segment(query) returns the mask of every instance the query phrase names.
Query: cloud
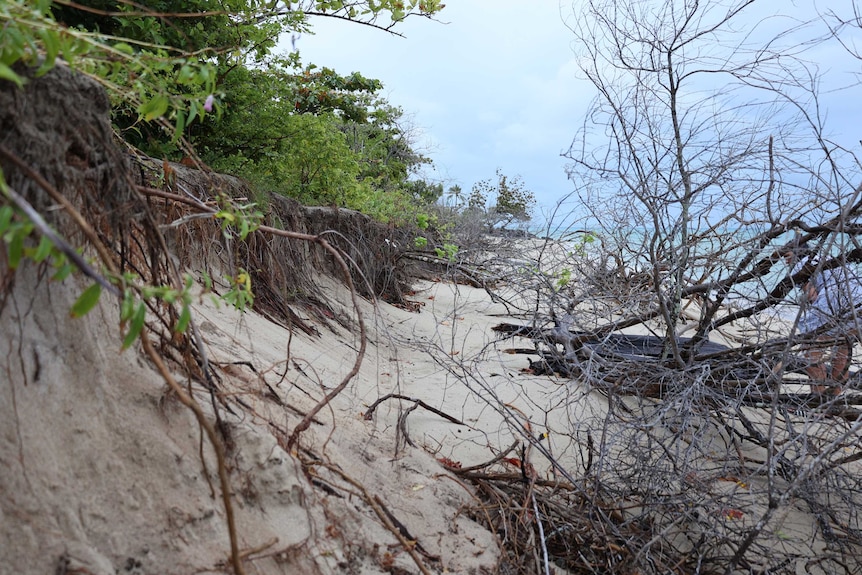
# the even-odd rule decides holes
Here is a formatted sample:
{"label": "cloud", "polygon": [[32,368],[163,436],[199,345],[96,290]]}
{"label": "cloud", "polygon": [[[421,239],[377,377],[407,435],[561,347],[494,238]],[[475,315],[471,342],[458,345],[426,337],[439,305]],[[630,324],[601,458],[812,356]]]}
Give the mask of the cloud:
{"label": "cloud", "polygon": [[[447,25],[411,18],[399,29],[407,38],[400,38],[364,27],[325,19],[312,22],[319,34],[301,38],[298,45],[305,61],[330,66],[344,74],[355,70],[383,81],[388,99],[412,114],[437,165],[437,176],[468,189],[474,182],[491,177],[498,166],[509,174],[519,174],[546,207],[572,189],[564,172],[565,160],[560,157],[580,128],[595,91],[581,76],[576,55],[572,50],[574,36],[561,17],[558,3],[545,1],[526,3],[521,0],[451,1],[440,17]],[[840,128],[838,135],[855,147],[856,103],[846,91],[825,94],[823,101],[831,111],[830,125]],[[823,46],[806,54],[811,60],[831,65],[840,55],[834,46]],[[786,18],[761,20],[765,29],[783,24]],[[766,4],[762,9],[765,16],[784,9]],[[570,8],[563,15],[571,21],[580,15]],[[845,75],[843,85],[851,83],[856,77]],[[851,63],[850,70],[858,71],[860,65]]]}
{"label": "cloud", "polygon": [[297,43],[304,60],[332,67],[344,74],[354,70],[383,81],[389,100],[415,115],[415,122],[427,135],[425,139],[437,164],[439,174],[468,189],[476,181],[493,176],[498,167],[509,173],[522,175],[528,188],[553,190],[566,182],[559,155],[574,134],[577,115],[583,112],[583,87],[576,81],[570,31],[566,28],[554,3],[544,2],[527,5],[520,1],[502,0],[494,2],[452,2],[441,15],[442,24],[416,19],[404,23],[404,39],[350,24],[320,20],[313,22],[317,36],[305,36]]}

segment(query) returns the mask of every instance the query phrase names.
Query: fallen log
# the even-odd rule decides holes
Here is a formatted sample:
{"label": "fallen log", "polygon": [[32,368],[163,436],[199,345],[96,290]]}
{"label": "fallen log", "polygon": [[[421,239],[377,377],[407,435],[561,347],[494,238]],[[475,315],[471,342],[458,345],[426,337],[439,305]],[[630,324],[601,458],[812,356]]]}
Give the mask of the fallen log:
{"label": "fallen log", "polygon": [[523,369],[525,373],[583,379],[596,389],[617,394],[659,399],[694,382],[705,384],[716,399],[758,408],[767,408],[779,403],[791,414],[814,409],[825,415],[854,421],[862,415],[862,394],[854,393],[862,389],[862,372],[853,372],[845,386],[845,393],[837,397],[806,393],[781,393],[776,397],[774,391],[790,385],[807,385],[808,381],[799,377],[810,364],[807,358],[797,353],[787,353],[787,340],[777,340],[759,345],[734,348],[719,343],[704,340],[693,343],[693,338],[680,337],[677,341],[678,347],[687,350],[687,367],[681,370],[669,359],[665,338],[648,335],[568,331],[560,327],[544,328],[502,322],[490,329],[509,338],[520,337],[531,339],[535,344],[535,348],[508,348],[505,353],[538,356],[539,359],[528,358],[529,366]]}

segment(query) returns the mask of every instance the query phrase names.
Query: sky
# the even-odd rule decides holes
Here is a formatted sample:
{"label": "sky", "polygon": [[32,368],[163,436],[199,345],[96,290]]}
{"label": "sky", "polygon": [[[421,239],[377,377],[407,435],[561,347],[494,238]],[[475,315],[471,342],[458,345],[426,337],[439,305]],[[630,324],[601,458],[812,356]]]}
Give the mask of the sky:
{"label": "sky", "polygon": [[564,170],[566,162],[561,155],[569,146],[593,93],[584,82],[577,80],[571,33],[565,26],[557,0],[530,2],[506,0],[450,0],[438,19],[443,23],[410,17],[396,29],[405,37],[397,37],[378,30],[326,18],[312,19],[315,35],[304,34],[294,42],[304,62],[330,67],[343,75],[355,71],[384,82],[383,95],[393,104],[401,107],[420,133],[419,144],[434,161],[434,170],[425,170],[428,179],[442,182],[446,188],[457,183],[466,193],[479,180],[494,178],[498,167],[508,176],[520,176],[542,205],[550,205],[572,189]]}
{"label": "sky", "polygon": [[[357,71],[384,84],[383,96],[402,109],[418,131],[419,149],[434,160],[434,168],[424,170],[426,179],[459,186],[466,192],[479,180],[494,178],[497,168],[510,176],[519,176],[539,201],[536,220],[540,221],[558,200],[574,191],[564,169],[568,161],[560,155],[567,150],[583,121],[596,90],[580,77],[574,50],[574,35],[565,24],[572,21],[579,0],[449,0],[438,21],[410,17],[396,28],[403,38],[368,27],[327,18],[313,18],[311,23],[315,33],[293,39],[304,62],[333,68],[342,75]],[[858,74],[862,66],[835,43],[821,46],[807,54],[825,74],[822,86],[829,119],[853,146],[860,141],[855,127],[860,125]],[[775,22],[810,16],[815,0],[801,0],[793,3],[762,3],[762,9],[782,14]]]}

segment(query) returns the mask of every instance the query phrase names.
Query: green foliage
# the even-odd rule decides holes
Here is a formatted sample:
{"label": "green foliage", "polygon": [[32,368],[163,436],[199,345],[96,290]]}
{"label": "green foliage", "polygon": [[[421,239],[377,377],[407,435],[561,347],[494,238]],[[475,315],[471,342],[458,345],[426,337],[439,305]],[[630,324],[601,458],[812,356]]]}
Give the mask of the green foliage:
{"label": "green foliage", "polygon": [[419,229],[423,230],[427,230],[430,225],[436,220],[436,218],[425,213],[419,213],[416,217],[416,224]]}
{"label": "green foliage", "polygon": [[229,291],[222,296],[222,299],[239,311],[242,312],[253,305],[254,299],[250,274],[240,267],[237,277],[226,276],[231,285]]}
{"label": "green foliage", "polygon": [[180,138],[187,133],[205,161],[215,168],[247,177],[264,190],[281,192],[305,202],[356,208],[384,220],[395,220],[412,195],[430,204],[438,191],[429,187],[419,190],[406,182],[413,169],[429,160],[411,149],[410,140],[398,123],[403,112],[377,96],[383,85],[356,72],[343,77],[330,68],[301,67],[297,56],[274,58],[270,54],[280,33],[307,30],[308,13],[326,13],[377,24],[377,17],[388,14],[395,22],[410,12],[429,15],[443,7],[437,2],[334,2],[310,1],[277,6],[273,2],[238,0],[157,0],[142,7],[117,0],[97,0],[87,5],[15,0],[0,5],[0,22],[5,28],[0,40],[0,77],[23,83],[11,66],[19,61],[37,62],[42,55],[46,70],[58,56],[102,83],[110,92],[114,106],[114,123],[125,139],[150,155],[178,160],[187,150]]}
{"label": "green foliage", "polygon": [[427,204],[435,203],[436,199],[419,198],[414,191],[413,184],[407,178],[418,170],[420,166],[432,163],[429,159],[413,149],[413,137],[409,130],[403,127],[403,112],[400,108],[389,105],[385,100],[377,97],[368,103],[371,110],[367,122],[345,121],[341,128],[345,133],[352,151],[358,156],[361,168],[360,178],[372,182],[375,188],[386,191],[390,191],[397,188]]}
{"label": "green foliage", "polygon": [[[73,269],[65,254],[54,246],[52,242],[45,236],[40,237],[37,245],[33,247],[31,237],[35,229],[34,224],[23,214],[10,204],[4,203],[0,208],[0,239],[6,246],[7,255],[6,264],[9,270],[13,271],[18,268],[23,259],[28,258],[37,263],[46,262],[56,270],[51,279],[60,282],[70,275]],[[0,193],[5,197],[8,190],[0,170]]]}
{"label": "green foliage", "polygon": [[146,305],[143,301],[139,301],[135,299],[133,290],[127,288],[121,307],[121,312],[120,319],[122,328],[128,327],[121,345],[122,350],[129,348],[138,338],[144,326],[146,317]]}
{"label": "green foliage", "polygon": [[426,237],[422,236],[417,236],[414,240],[414,246],[418,249],[424,249],[428,244],[428,240]]}
{"label": "green foliage", "polygon": [[459,249],[457,245],[449,243],[444,243],[442,247],[435,248],[435,252],[438,257],[448,260],[450,262],[454,263],[456,259]]}
{"label": "green foliage", "polygon": [[147,302],[155,299],[172,306],[181,305],[179,317],[173,328],[176,333],[184,333],[188,328],[191,318],[191,305],[192,299],[191,290],[194,283],[193,278],[187,274],[185,279],[183,289],[179,290],[169,286],[160,286],[136,285],[139,278],[133,274],[126,274],[123,279],[123,284],[129,286],[124,291],[120,311],[121,328],[126,330],[121,349],[125,350],[133,344],[140,335],[145,324],[147,306]]}
{"label": "green foliage", "polygon": [[2,34],[0,34],[0,78],[11,81],[21,87],[25,79],[12,69],[13,65],[21,61],[37,64],[41,55],[44,55],[37,71],[37,75],[43,74],[49,69],[58,55],[85,53],[88,49],[88,45],[77,42],[73,35],[60,33],[48,15],[51,3],[46,0],[31,2],[24,0],[8,0],[0,4],[0,23],[2,23]]}
{"label": "green foliage", "polygon": [[388,191],[373,187],[367,182],[363,182],[360,186],[360,193],[355,196],[350,207],[368,215],[381,222],[396,225],[410,225],[414,223],[417,211],[422,209],[409,195],[398,189]]}
{"label": "green foliage", "polygon": [[532,210],[535,205],[535,197],[533,193],[525,188],[522,180],[517,176],[513,178],[509,178],[498,170],[497,200],[496,211],[499,214],[508,215],[518,220],[525,221],[530,219],[532,214]]}
{"label": "green foliage", "polygon": [[[86,4],[37,2],[40,22],[36,35],[26,17],[30,1],[15,0],[0,7],[0,20],[21,24],[5,28],[1,45],[0,76],[19,81],[9,66],[24,54],[47,53],[46,66],[58,55],[104,83],[114,97],[114,120],[123,137],[152,156],[180,158],[180,137],[193,122],[204,115],[208,96],[218,111],[221,98],[246,79],[251,67],[265,68],[270,81],[283,82],[283,73],[269,73],[271,53],[279,37],[286,33],[309,31],[308,14],[326,14],[379,26],[378,18],[388,15],[394,24],[410,13],[431,15],[443,8],[439,2],[362,1],[342,2],[311,0],[283,4],[265,0],[155,0],[143,6],[118,0],[95,0]],[[279,94],[280,103],[298,113],[321,114],[338,110],[344,120],[367,123],[369,102],[354,102],[343,95],[361,91],[372,93],[380,89],[380,83],[355,73],[343,78],[330,69],[310,67],[283,84],[292,95]],[[212,125],[200,129],[197,135],[203,137],[209,129],[219,129]],[[265,122],[266,110],[245,110],[258,112]],[[76,44],[69,48],[63,41],[68,38]],[[235,81],[233,75],[246,76]]]}
{"label": "green foliage", "polygon": [[[386,28],[405,19],[408,15],[415,14],[429,16],[441,11],[445,5],[439,0],[378,0],[356,1],[330,0],[301,1],[289,3],[296,4],[297,8],[312,13],[320,13],[353,20],[365,18],[362,21]],[[381,15],[389,16],[390,24],[379,23],[377,18]]]}
{"label": "green foliage", "polygon": [[334,128],[339,128],[345,117],[366,119],[380,85],[376,80],[369,80],[356,73],[345,79],[327,69],[313,73],[313,67],[302,69],[297,55],[286,58],[269,58],[261,68],[237,66],[222,78],[221,89],[224,94],[220,100],[225,114],[220,118],[211,118],[201,126],[191,132],[192,141],[204,160],[218,169],[220,163],[249,170],[254,174],[265,172],[267,165],[285,153],[284,146],[306,127],[294,119],[298,116],[323,117]]}
{"label": "green foliage", "polygon": [[556,290],[558,291],[562,289],[570,283],[572,275],[572,271],[568,268],[565,268],[557,274]]}
{"label": "green foliage", "polygon": [[150,0],[145,5],[128,3],[118,0],[91,0],[86,6],[56,4],[52,9],[56,19],[68,26],[126,39],[130,44],[153,44],[172,49],[174,54],[203,54],[206,58],[219,63],[235,59],[239,54],[252,56],[265,55],[274,47],[278,35],[282,30],[303,25],[304,19],[300,13],[287,13],[284,22],[272,17],[268,2],[257,0]]}
{"label": "green foliage", "polygon": [[503,228],[513,221],[528,221],[531,217],[536,201],[533,192],[529,191],[519,176],[511,177],[504,174],[500,168],[496,170],[496,180],[483,180],[474,184],[468,203],[468,209],[484,211],[489,200],[493,199],[497,202],[487,209],[491,226],[500,223]]}
{"label": "green foliage", "polygon": [[574,246],[574,253],[582,257],[587,255],[587,247],[598,239],[597,235],[591,232],[583,232],[580,237],[579,241],[576,242]]}
{"label": "green foliage", "polygon": [[[49,71],[58,59],[102,84],[111,96],[115,124],[127,141],[159,156],[178,152],[183,137],[190,132],[205,153],[239,172],[247,168],[252,178],[304,200],[356,207],[385,219],[408,213],[411,198],[404,185],[412,167],[428,160],[413,151],[397,124],[402,112],[375,96],[382,84],[355,73],[343,78],[330,69],[309,67],[297,74],[298,59],[276,60],[278,66],[261,69],[251,65],[267,63],[279,36],[287,31],[306,31],[308,14],[320,13],[376,25],[378,17],[387,15],[394,24],[411,13],[431,15],[443,8],[438,0],[372,0],[349,2],[320,0],[280,3],[269,0],[155,0],[142,5],[121,0],[93,0],[85,4],[46,0],[3,0],[0,5],[0,80],[23,86],[27,79],[14,68],[21,64],[35,68],[36,77]],[[182,291],[166,286],[139,285],[135,276],[101,278],[91,270],[88,274],[99,279],[79,296],[69,312],[74,318],[86,315],[99,301],[103,286],[123,285],[120,315],[125,350],[141,335],[146,318],[148,300],[182,306],[174,329],[185,332],[191,319],[190,278]],[[7,248],[6,268],[15,270],[24,258],[53,265],[56,279],[65,279],[74,270],[65,253],[46,236],[33,243],[34,224],[5,200],[0,206],[0,237]],[[259,226],[262,215],[254,204],[235,206],[225,199],[216,215],[225,233],[234,233],[242,240]],[[242,311],[254,303],[250,274],[240,269],[223,299]],[[0,190],[8,201],[8,190],[0,172]],[[383,198],[382,191],[393,191],[392,197]]]}
{"label": "green foliage", "polygon": [[250,233],[257,229],[263,219],[263,213],[256,209],[257,204],[253,203],[238,205],[232,203],[226,198],[222,196],[219,199],[222,206],[213,216],[220,221],[223,234],[228,238],[233,232],[239,237],[240,241],[244,241]]}
{"label": "green foliage", "polygon": [[492,191],[489,185],[486,190],[485,184],[487,181],[476,183],[473,187],[467,201],[467,210],[472,211],[485,212],[488,200],[488,194]]}
{"label": "green foliage", "polygon": [[401,110],[388,105],[375,94],[382,87],[380,83],[355,73],[345,77],[325,68],[302,67],[297,56],[270,60],[265,68],[238,68],[224,79],[223,115],[219,118],[212,117],[191,132],[192,140],[205,162],[215,169],[240,175],[252,181],[259,190],[283,194],[311,204],[340,206],[359,210],[383,221],[397,221],[415,211],[415,202],[406,188],[407,177],[417,164],[427,160],[414,152],[398,126]]}
{"label": "green foliage", "polygon": [[22,86],[24,79],[11,68],[18,62],[37,67],[36,76],[47,72],[58,58],[62,58],[71,66],[101,83],[107,90],[115,104],[127,114],[132,124],[153,122],[166,129],[166,139],[176,139],[193,120],[204,115],[204,101],[215,90],[216,74],[213,64],[199,57],[172,56],[167,48],[144,40],[137,41],[129,37],[120,38],[97,31],[66,26],[53,19],[51,1],[8,0],[0,3],[0,24],[4,32],[0,35],[0,76]]}
{"label": "green foliage", "polygon": [[84,316],[92,310],[98,302],[102,292],[102,286],[98,283],[94,283],[84,291],[73,304],[70,311],[70,317],[77,318]]}
{"label": "green foliage", "polygon": [[422,180],[412,180],[405,183],[406,191],[414,198],[418,201],[426,205],[431,205],[436,203],[443,195],[443,185],[439,183],[435,184]]}
{"label": "green foliage", "polygon": [[[319,114],[335,112],[347,122],[358,123],[367,123],[372,112],[371,108],[376,102],[374,95],[384,87],[379,80],[365,78],[358,72],[354,72],[348,76],[340,76],[334,70],[325,67],[320,70],[313,64],[306,67],[302,72],[294,74],[285,74],[283,69],[279,75],[287,83],[282,88],[290,95],[297,113]],[[295,56],[289,61],[298,65],[298,61]],[[271,69],[265,74],[272,75]]]}
{"label": "green foliage", "polygon": [[359,192],[357,181],[359,173],[359,164],[356,157],[350,151],[343,133],[338,130],[331,117],[325,117],[309,115],[290,116],[291,137],[285,139],[280,159],[285,171],[281,180],[287,187],[289,194],[305,202],[348,207],[355,206],[354,198]]}
{"label": "green foliage", "polygon": [[10,270],[15,270],[19,266],[25,250],[24,244],[25,240],[32,232],[33,228],[33,224],[25,218],[20,217],[12,206],[7,204],[0,207],[0,236],[6,245],[7,255],[7,265]]}

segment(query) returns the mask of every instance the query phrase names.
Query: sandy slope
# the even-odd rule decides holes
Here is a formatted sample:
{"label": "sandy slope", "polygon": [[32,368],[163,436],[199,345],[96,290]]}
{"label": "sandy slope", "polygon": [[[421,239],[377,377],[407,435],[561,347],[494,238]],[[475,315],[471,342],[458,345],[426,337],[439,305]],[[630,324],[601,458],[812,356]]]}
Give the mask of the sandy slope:
{"label": "sandy slope", "polygon": [[[15,286],[0,315],[2,378],[0,389],[0,500],[3,573],[75,572],[186,573],[225,570],[229,549],[224,511],[220,503],[212,452],[203,440],[206,470],[201,466],[201,433],[191,414],[173,396],[137,347],[120,354],[116,311],[107,299],[86,318],[71,320],[67,313],[81,286],[37,280],[34,270],[26,267],[17,273]],[[303,455],[321,458],[379,497],[428,552],[423,559],[433,571],[493,572],[499,556],[495,537],[461,513],[473,495],[434,458],[446,457],[465,466],[487,461],[513,442],[513,432],[527,420],[512,421],[512,409],[497,410],[503,403],[532,421],[526,432],[537,433],[566,424],[550,408],[572,392],[572,385],[519,373],[526,360],[501,351],[511,343],[494,345],[490,329],[505,312],[481,290],[445,283],[420,282],[413,300],[421,304],[420,314],[363,300],[370,344],[357,379],[321,413],[301,441]],[[314,485],[297,460],[283,451],[285,432],[351,369],[359,346],[357,334],[334,323],[318,325],[319,337],[293,333],[251,312],[241,315],[203,295],[196,304],[195,318],[210,359],[218,368],[230,413],[222,410],[232,441],[229,463],[242,547],[260,550],[247,562],[250,572],[386,573],[391,559],[407,572],[418,572],[416,566],[346,480],[322,469],[317,472],[329,488]],[[413,402],[389,400],[379,405],[370,421],[362,417],[372,402],[391,392],[419,399],[464,423],[460,426],[422,408],[410,413],[403,428],[415,446],[406,445],[397,422]],[[321,289],[342,306],[342,316],[354,321],[345,289],[322,278]],[[195,397],[211,413],[208,393],[195,383]]]}
{"label": "sandy slope", "polygon": [[[136,349],[120,354],[116,312],[108,302],[83,319],[69,320],[67,311],[77,293],[74,285],[36,284],[33,270],[21,270],[0,318],[2,370],[0,390],[0,540],[2,573],[84,572],[89,573],[181,573],[223,571],[229,549],[222,505],[210,492],[210,482],[218,489],[211,452],[205,441],[206,471],[200,463],[200,432],[191,414],[170,395],[160,377]],[[418,568],[345,479],[320,468],[318,486],[278,444],[299,420],[296,410],[306,410],[351,367],[357,346],[355,335],[341,328],[320,326],[320,338],[294,335],[251,312],[242,316],[203,297],[195,314],[212,362],[222,365],[222,386],[232,413],[222,411],[233,441],[229,462],[242,547],[261,550],[245,562],[250,573],[386,573],[391,564],[416,573]],[[459,512],[472,495],[422,448],[395,449],[395,401],[382,405],[372,422],[361,417],[366,405],[384,393],[396,391],[421,397],[460,418],[473,421],[480,417],[461,389],[426,355],[398,341],[439,339],[446,327],[436,304],[417,315],[384,305],[376,315],[369,304],[364,311],[376,327],[360,375],[301,439],[302,453],[338,468],[370,494],[378,496],[428,553],[423,559],[434,571],[493,572],[499,553],[493,536]],[[420,411],[410,417],[411,437],[421,444],[469,436]],[[208,395],[194,384],[197,399],[207,407]],[[479,340],[484,325],[476,323],[473,340]],[[267,396],[267,383],[284,405]],[[470,326],[468,318],[454,321]]]}
{"label": "sandy slope", "polygon": [[[466,466],[487,461],[527,434],[550,433],[543,443],[568,469],[583,469],[585,430],[598,430],[608,408],[604,398],[573,381],[523,374],[526,359],[503,351],[524,341],[494,342],[489,328],[507,317],[483,290],[445,283],[420,282],[412,299],[422,305],[419,313],[362,301],[362,312],[369,326],[369,346],[358,376],[316,419],[293,454],[284,451],[286,437],[307,411],[351,369],[360,343],[354,330],[318,323],[319,337],[293,333],[252,312],[241,315],[203,295],[195,305],[195,318],[211,361],[220,368],[219,388],[229,409],[220,408],[231,438],[228,458],[241,547],[250,552],[245,564],[248,573],[418,573],[420,569],[369,505],[369,500],[384,505],[422,547],[418,559],[430,572],[494,573],[500,556],[496,537],[464,514],[465,505],[476,502],[470,490],[436,460],[445,457]],[[1,573],[200,573],[228,571],[229,541],[211,451],[189,411],[176,400],[138,348],[120,354],[115,308],[106,300],[85,319],[69,320],[68,310],[81,287],[38,280],[34,268],[20,269],[0,315],[0,525]],[[826,549],[804,504],[790,504],[763,535],[778,554],[799,555],[799,566]],[[763,510],[763,485],[714,482],[703,486],[713,499],[720,488],[751,514],[732,521],[735,529],[753,522]],[[391,392],[421,400],[464,424],[456,424],[422,407],[407,413],[413,402],[390,399],[380,404],[370,419],[362,417],[374,401]],[[344,318],[355,321],[345,289],[323,278],[320,286]],[[720,435],[699,437],[698,450],[722,458],[726,440]],[[554,477],[548,463],[536,452],[527,455],[542,477]],[[210,414],[209,394],[194,382],[195,396]]]}
{"label": "sandy slope", "polygon": [[[369,403],[393,390],[421,397],[466,422],[489,421],[489,431],[441,422],[441,417],[420,411],[409,415],[410,437],[454,457],[488,459],[500,423],[486,417],[487,407],[469,399],[455,377],[424,351],[430,341],[457,350],[484,343],[488,319],[445,319],[453,307],[442,300],[418,315],[384,305],[377,314],[366,301],[364,314],[373,327],[363,368],[354,382],[322,412],[301,439],[298,452],[285,452],[286,438],[300,420],[352,367],[358,343],[355,331],[318,324],[319,338],[293,334],[253,313],[241,316],[202,298],[194,314],[210,360],[218,366],[219,413],[225,425],[232,496],[247,573],[343,573],[417,572],[421,563],[433,571],[494,572],[499,556],[496,538],[468,518],[462,508],[474,500],[472,494],[421,447],[405,447],[396,441],[397,402],[385,402],[370,421],[361,417]],[[0,266],[0,573],[128,573],[169,574],[219,572],[227,570],[228,533],[212,451],[196,422],[137,347],[121,353],[117,306],[108,296],[86,318],[71,320],[69,309],[86,284],[50,282],[46,270],[26,261],[14,274]],[[142,199],[130,189],[126,154],[112,146],[107,97],[98,86],[60,66],[18,92],[9,85],[0,90],[2,141],[50,182],[115,224],[117,213],[136,215]],[[55,207],[21,172],[5,171],[10,187],[28,191],[37,208],[55,215]],[[418,542],[415,561],[385,525],[395,519]],[[320,287],[345,304],[344,319],[354,321],[344,289],[328,283]],[[192,381],[194,396],[212,418],[210,393]],[[119,233],[133,233],[128,221]],[[385,506],[393,517],[378,516]]]}

